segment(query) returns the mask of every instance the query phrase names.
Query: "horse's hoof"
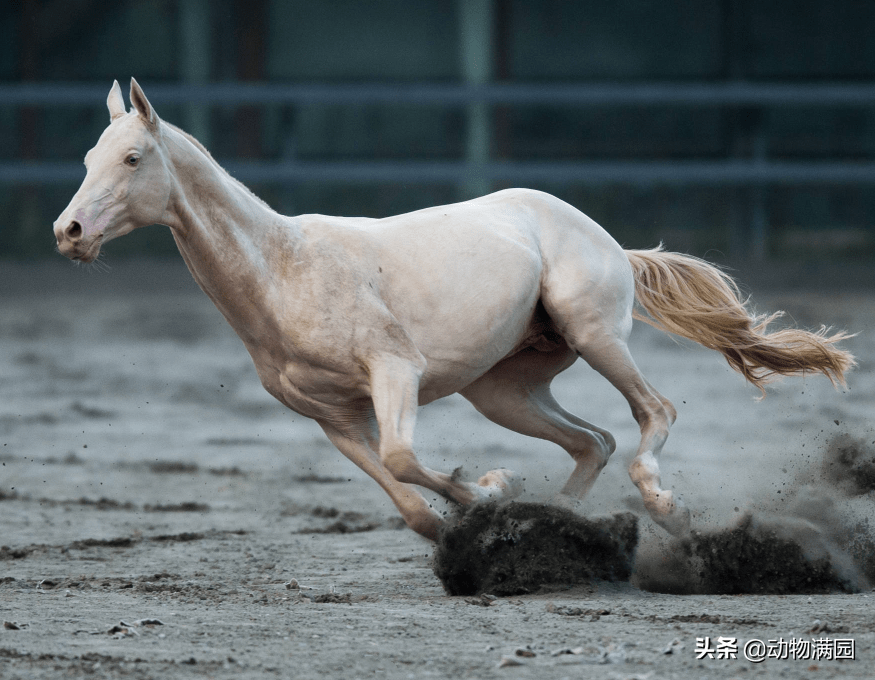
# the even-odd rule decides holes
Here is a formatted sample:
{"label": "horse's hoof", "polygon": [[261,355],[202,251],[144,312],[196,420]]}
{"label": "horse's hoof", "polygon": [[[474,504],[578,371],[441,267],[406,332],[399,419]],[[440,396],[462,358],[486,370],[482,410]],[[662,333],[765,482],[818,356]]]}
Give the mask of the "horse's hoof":
{"label": "horse's hoof", "polygon": [[648,508],[652,520],[673,536],[684,539],[690,535],[690,511],[680,498],[674,498],[673,491],[661,491],[658,504],[652,508]]}
{"label": "horse's hoof", "polygon": [[549,504],[578,514],[582,514],[583,502],[577,498],[563,492],[559,492],[552,496],[549,501]]}
{"label": "horse's hoof", "polygon": [[520,474],[503,468],[490,471],[485,474],[478,480],[477,485],[481,489],[479,501],[495,500],[506,500],[514,498],[522,494],[524,490],[523,480]]}

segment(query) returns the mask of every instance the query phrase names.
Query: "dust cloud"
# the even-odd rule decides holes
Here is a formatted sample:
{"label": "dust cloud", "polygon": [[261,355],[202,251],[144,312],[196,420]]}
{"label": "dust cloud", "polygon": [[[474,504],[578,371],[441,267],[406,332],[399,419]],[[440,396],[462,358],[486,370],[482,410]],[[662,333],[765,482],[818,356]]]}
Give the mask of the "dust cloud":
{"label": "dust cloud", "polygon": [[457,595],[481,594],[506,595],[554,591],[594,580],[629,580],[644,591],[679,594],[769,594],[859,592],[871,588],[875,580],[875,533],[869,522],[875,479],[875,449],[862,440],[843,435],[828,442],[820,466],[799,471],[793,484],[785,488],[780,502],[755,498],[731,525],[696,530],[681,540],[664,536],[639,546],[638,521],[633,513],[618,513],[607,517],[587,519],[569,510],[542,503],[512,503],[477,505],[453,517],[442,533],[433,560],[433,569],[449,594]]}
{"label": "dust cloud", "polygon": [[875,581],[875,527],[871,526],[873,491],[875,487],[875,448],[864,440],[846,435],[836,436],[823,447],[822,459],[802,465],[779,498],[763,490],[749,489],[746,494],[752,500],[732,525],[695,531],[688,540],[667,539],[642,546],[637,555],[633,582],[641,589],[665,593],[692,594],[767,594],[853,592],[868,590]]}

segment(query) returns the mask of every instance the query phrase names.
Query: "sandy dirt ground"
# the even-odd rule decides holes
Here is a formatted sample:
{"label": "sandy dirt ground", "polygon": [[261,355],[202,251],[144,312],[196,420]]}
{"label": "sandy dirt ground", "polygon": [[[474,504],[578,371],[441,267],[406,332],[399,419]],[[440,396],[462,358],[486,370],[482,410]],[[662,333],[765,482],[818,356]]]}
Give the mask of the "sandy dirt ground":
{"label": "sandy dirt ground", "polygon": [[[262,390],[245,349],[178,262],[121,262],[107,273],[60,263],[26,265],[0,262],[0,627],[0,678],[505,678],[871,678],[875,673],[875,595],[868,586],[855,594],[725,595],[659,593],[660,572],[666,558],[665,535],[642,516],[638,567],[631,583],[604,583],[495,599],[447,596],[431,568],[432,545],[403,527],[380,488],[332,448],[315,424],[284,409]],[[836,435],[875,441],[875,294],[849,292],[756,290],[754,299],[762,309],[784,308],[800,326],[831,324],[861,333],[846,345],[861,359],[847,390],[834,391],[825,378],[783,380],[763,402],[717,355],[638,326],[631,350],[650,381],[675,403],[680,414],[662,458],[663,480],[686,499],[698,528],[727,526],[749,509],[779,513],[807,493],[856,522],[875,515],[875,492],[847,498],[822,480],[823,456]],[[422,408],[417,437],[419,456],[429,466],[449,471],[460,465],[472,474],[505,465],[527,478],[527,500],[546,500],[562,486],[573,465],[555,445],[519,436],[485,421],[459,396]],[[622,396],[580,362],[555,381],[555,395],[570,410],[612,431],[620,444],[583,510],[595,514],[642,508],[625,470],[639,435]],[[756,664],[743,658],[747,640],[853,639],[855,660],[829,660],[799,647],[801,659],[771,658]],[[736,637],[739,658],[697,658],[697,638]]]}

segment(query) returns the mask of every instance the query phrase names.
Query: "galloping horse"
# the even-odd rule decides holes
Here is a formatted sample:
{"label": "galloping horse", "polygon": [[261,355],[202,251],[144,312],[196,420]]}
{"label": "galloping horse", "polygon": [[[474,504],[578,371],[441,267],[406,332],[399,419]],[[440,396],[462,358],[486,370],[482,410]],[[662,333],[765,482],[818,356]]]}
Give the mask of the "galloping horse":
{"label": "galloping horse", "polygon": [[[460,504],[512,496],[522,490],[518,474],[493,469],[473,484],[422,466],[414,454],[413,439],[418,406],[458,392],[490,420],[519,433],[552,441],[566,450],[577,464],[562,491],[577,499],[588,492],[616,446],[612,434],[565,411],[550,394],[551,380],[581,357],[624,395],[641,430],[641,440],[628,471],[654,521],[677,536],[689,531],[689,512],[671,490],[662,489],[657,460],[676,416],[675,408],[641,375],[626,346],[634,317],[723,353],[730,365],[760,389],[771,376],[820,372],[839,384],[855,359],[833,345],[847,334],[784,329],[770,334],[765,327],[777,314],[760,318],[749,313],[732,279],[704,260],[660,250],[625,250],[593,220],[554,196],[532,190],[510,189],[465,202],[381,219],[279,215],[228,174],[194,138],[159,117],[133,78],[128,113],[117,81],[107,97],[111,123],[85,157],[88,175],[53,227],[60,253],[76,261],[94,262],[103,243],[153,222],[169,226],[191,274],[242,339],[268,392],[292,410],[315,420],[337,448],[383,487],[413,531],[434,540],[443,521],[415,487],[422,486]],[[648,315],[632,310],[636,300]]]}

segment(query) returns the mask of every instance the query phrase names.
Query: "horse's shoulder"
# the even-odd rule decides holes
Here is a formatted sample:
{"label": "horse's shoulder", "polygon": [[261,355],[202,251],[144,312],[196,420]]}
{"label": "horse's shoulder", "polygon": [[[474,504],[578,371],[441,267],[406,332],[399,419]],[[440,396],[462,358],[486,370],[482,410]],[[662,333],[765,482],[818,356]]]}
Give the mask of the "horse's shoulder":
{"label": "horse's shoulder", "polygon": [[329,257],[336,255],[353,256],[357,253],[363,255],[370,250],[373,238],[368,227],[371,223],[377,221],[366,218],[357,218],[339,217],[315,214],[297,216],[300,237],[299,247],[303,247],[315,254],[322,254]]}

